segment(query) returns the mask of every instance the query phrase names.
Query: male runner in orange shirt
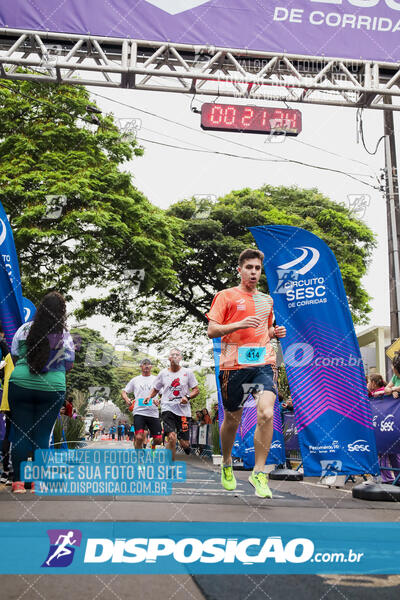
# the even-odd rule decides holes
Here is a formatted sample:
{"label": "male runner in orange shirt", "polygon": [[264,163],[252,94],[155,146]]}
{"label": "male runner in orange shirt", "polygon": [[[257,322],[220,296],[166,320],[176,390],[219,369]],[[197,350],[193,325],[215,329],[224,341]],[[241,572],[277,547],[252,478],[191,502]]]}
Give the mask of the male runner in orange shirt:
{"label": "male runner in orange shirt", "polygon": [[257,249],[246,249],[239,256],[238,269],[241,279],[240,285],[217,293],[206,316],[209,320],[208,333],[209,338],[222,337],[219,377],[224,408],[224,419],[221,429],[221,437],[223,460],[221,475],[221,483],[226,490],[236,489],[236,481],[233,473],[231,452],[243,410],[243,406],[250,393],[255,397],[257,405],[257,424],[254,437],[255,459],[255,467],[248,481],[255,487],[255,494],[260,497],[272,497],[268,484],[268,477],[264,471],[273,433],[273,413],[276,394],[276,361],[275,352],[270,342],[271,337],[281,338],[286,336],[286,329],[282,326],[273,327],[273,301],[270,296],[257,290],[257,286],[261,273],[264,254]]}

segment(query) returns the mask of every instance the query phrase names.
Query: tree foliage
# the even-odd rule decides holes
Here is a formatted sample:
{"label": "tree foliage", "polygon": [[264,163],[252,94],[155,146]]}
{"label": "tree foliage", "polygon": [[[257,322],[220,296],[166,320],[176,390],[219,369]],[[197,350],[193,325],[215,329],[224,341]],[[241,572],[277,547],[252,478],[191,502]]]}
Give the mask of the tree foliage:
{"label": "tree foliage", "polygon": [[[87,405],[87,402],[91,396],[95,397],[101,395],[102,389],[104,397],[114,400],[119,392],[119,384],[116,374],[116,356],[113,346],[107,343],[105,339],[97,331],[85,327],[81,328],[73,328],[71,331],[74,341],[76,350],[74,365],[72,369],[67,375],[67,389],[71,392],[78,392],[84,395]],[[109,390],[109,394],[105,389]]]}
{"label": "tree foliage", "polygon": [[[369,296],[361,284],[361,278],[365,275],[375,240],[372,232],[363,222],[353,216],[345,206],[335,203],[315,189],[300,189],[296,187],[274,187],[267,185],[256,191],[248,188],[231,192],[214,203],[202,200],[200,204],[194,199],[180,201],[171,206],[167,214],[181,220],[188,252],[174,260],[173,266],[177,273],[179,282],[177,289],[166,288],[155,296],[150,304],[144,300],[138,302],[138,317],[147,317],[147,321],[138,333],[137,339],[157,342],[178,336],[179,332],[196,337],[205,333],[206,315],[216,292],[238,284],[237,257],[245,247],[255,246],[254,240],[247,227],[274,224],[298,226],[315,234],[324,240],[335,254],[340,267],[354,322],[366,324],[370,310]],[[260,288],[269,290],[264,274],[260,282]]]}
{"label": "tree foliage", "polygon": [[48,289],[56,288],[70,299],[75,290],[87,290],[89,285],[108,290],[103,298],[97,293],[86,299],[80,316],[85,317],[100,311],[118,320],[130,320],[132,313],[129,308],[139,285],[142,294],[153,290],[174,289],[173,261],[180,249],[175,220],[153,205],[133,186],[131,174],[121,169],[122,164],[143,152],[135,140],[127,142],[110,116],[94,115],[90,111],[96,108],[85,88],[77,86],[61,86],[28,81],[14,82],[0,80],[0,200],[9,216],[20,261],[24,294],[36,303]]}

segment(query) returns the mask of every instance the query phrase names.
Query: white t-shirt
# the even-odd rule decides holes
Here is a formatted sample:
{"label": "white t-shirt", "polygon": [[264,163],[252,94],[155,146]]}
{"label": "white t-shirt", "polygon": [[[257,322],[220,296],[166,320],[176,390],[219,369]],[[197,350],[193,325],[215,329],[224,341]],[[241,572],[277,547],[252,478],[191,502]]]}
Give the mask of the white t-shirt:
{"label": "white t-shirt", "polygon": [[189,368],[181,367],[179,371],[173,372],[167,368],[161,371],[157,376],[154,382],[153,387],[162,393],[161,402],[161,412],[170,411],[179,416],[191,417],[191,408],[190,403],[184,404],[180,403],[182,397],[187,395],[198,383],[193,372]]}
{"label": "white t-shirt", "polygon": [[151,405],[141,405],[141,401],[148,397],[153,388],[156,377],[155,375],[144,376],[142,375],[138,375],[130,380],[124,389],[124,391],[128,394],[132,393],[134,395],[135,403],[133,415],[140,414],[148,417],[159,418],[159,412],[158,408],[154,403],[154,397],[151,401]]}

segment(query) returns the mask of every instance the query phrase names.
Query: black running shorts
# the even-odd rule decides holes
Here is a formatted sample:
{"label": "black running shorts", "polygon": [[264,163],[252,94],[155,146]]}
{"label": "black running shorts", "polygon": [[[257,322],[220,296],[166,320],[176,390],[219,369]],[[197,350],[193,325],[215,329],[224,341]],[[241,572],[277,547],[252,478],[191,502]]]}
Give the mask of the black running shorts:
{"label": "black running shorts", "polygon": [[192,418],[178,415],[170,411],[166,411],[161,414],[164,426],[164,433],[167,434],[173,432],[177,432],[177,436],[179,440],[189,441],[189,428],[191,419]]}
{"label": "black running shorts", "polygon": [[154,438],[155,437],[161,437],[162,431],[161,422],[159,418],[146,416],[147,415],[137,414],[134,417],[134,422],[135,434],[143,432],[147,425],[150,432],[150,436]]}
{"label": "black running shorts", "polygon": [[263,366],[251,367],[234,370],[221,370],[219,374],[219,379],[223,404],[224,408],[231,413],[242,409],[249,395],[262,391],[270,391],[276,394],[276,368],[271,365],[261,365]]}

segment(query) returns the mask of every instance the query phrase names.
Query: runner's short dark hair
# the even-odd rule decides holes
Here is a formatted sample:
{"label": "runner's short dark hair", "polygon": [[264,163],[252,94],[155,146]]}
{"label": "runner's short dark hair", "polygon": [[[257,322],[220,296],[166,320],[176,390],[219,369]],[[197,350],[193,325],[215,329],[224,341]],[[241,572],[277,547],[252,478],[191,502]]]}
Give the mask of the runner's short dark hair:
{"label": "runner's short dark hair", "polygon": [[141,366],[144,365],[148,364],[152,365],[152,363],[150,359],[146,358],[142,360],[141,360],[140,364]]}
{"label": "runner's short dark hair", "polygon": [[264,259],[264,255],[260,250],[251,248],[246,248],[248,249],[243,250],[239,256],[238,262],[239,268],[240,266],[241,268],[245,261],[253,259],[259,259],[262,263]]}

